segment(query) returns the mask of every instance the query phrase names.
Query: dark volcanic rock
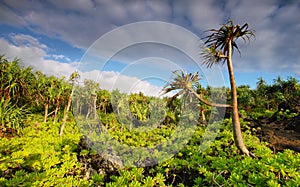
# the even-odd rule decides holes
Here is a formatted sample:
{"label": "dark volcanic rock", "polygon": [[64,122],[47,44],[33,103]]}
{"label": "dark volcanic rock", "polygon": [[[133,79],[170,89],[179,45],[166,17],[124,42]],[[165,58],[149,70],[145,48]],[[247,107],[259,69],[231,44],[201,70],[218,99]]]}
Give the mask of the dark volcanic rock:
{"label": "dark volcanic rock", "polygon": [[294,113],[299,113],[300,115],[300,103],[299,98],[292,98],[294,99],[289,99],[283,102],[278,105],[278,111],[283,110],[289,110]]}
{"label": "dark volcanic rock", "polygon": [[293,130],[299,133],[300,133],[300,115],[297,116],[291,119],[290,120],[288,123],[286,128],[284,129],[289,130]]}

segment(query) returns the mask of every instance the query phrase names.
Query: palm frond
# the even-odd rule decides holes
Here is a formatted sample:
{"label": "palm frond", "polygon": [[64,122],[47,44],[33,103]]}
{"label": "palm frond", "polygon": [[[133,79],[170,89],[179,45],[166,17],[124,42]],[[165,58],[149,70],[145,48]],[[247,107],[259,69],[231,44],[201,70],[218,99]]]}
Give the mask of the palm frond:
{"label": "palm frond", "polygon": [[202,50],[201,55],[203,58],[203,64],[207,65],[207,67],[211,67],[212,65],[223,61],[224,64],[226,57],[227,56],[228,56],[229,49],[228,48],[230,41],[232,44],[232,50],[236,49],[240,55],[241,53],[236,42],[236,40],[240,38],[245,42],[250,41],[251,37],[255,37],[254,32],[254,30],[250,30],[248,24],[246,23],[242,26],[238,25],[234,25],[233,20],[228,20],[227,23],[223,24],[220,28],[221,29],[211,29],[204,32],[211,32],[211,34],[201,39],[205,39],[204,43],[207,47]]}
{"label": "palm frond", "polygon": [[[224,64],[226,57],[221,50],[216,50],[216,48],[212,47],[207,47],[203,49],[200,54],[202,57],[203,58],[202,63],[203,64],[207,66],[207,68],[211,68],[213,66],[211,65],[218,64],[221,60]],[[222,60],[223,58],[223,62]]]}
{"label": "palm frond", "polygon": [[173,81],[170,82],[163,87],[162,92],[164,94],[171,93],[169,92],[180,90],[172,97],[177,97],[181,95],[185,95],[188,94],[189,91],[188,90],[194,87],[195,83],[196,85],[200,79],[199,73],[197,72],[193,73],[187,73],[186,71],[178,70],[176,71],[174,71],[173,74],[174,76]]}

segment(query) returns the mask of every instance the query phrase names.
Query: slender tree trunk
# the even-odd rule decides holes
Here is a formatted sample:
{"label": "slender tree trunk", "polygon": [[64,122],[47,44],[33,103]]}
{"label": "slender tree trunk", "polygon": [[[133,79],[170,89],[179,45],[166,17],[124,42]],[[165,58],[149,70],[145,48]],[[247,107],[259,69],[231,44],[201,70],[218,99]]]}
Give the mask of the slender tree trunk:
{"label": "slender tree trunk", "polygon": [[43,122],[47,122],[48,113],[49,105],[47,102],[44,107],[44,118]]}
{"label": "slender tree trunk", "polygon": [[204,109],[200,109],[201,119],[204,124],[207,125],[206,116],[205,118],[205,113]]}
{"label": "slender tree trunk", "polygon": [[227,104],[223,104],[213,103],[206,100],[200,96],[201,95],[196,92],[191,88],[185,88],[187,89],[197,97],[200,101],[209,106],[216,107],[224,107],[224,108],[228,107],[232,107],[232,106]]}
{"label": "slender tree trunk", "polygon": [[64,132],[65,125],[68,115],[71,104],[74,91],[75,87],[75,81],[73,81],[72,84],[72,89],[70,94],[68,100],[66,108],[64,112],[63,120],[62,121],[62,125],[60,131],[60,136],[64,135],[63,134],[63,130]]}
{"label": "slender tree trunk", "polygon": [[236,85],[235,81],[233,68],[232,61],[232,44],[233,43],[229,42],[228,48],[228,55],[227,62],[228,70],[230,81],[231,88],[232,106],[232,123],[234,139],[236,145],[241,152],[249,156],[250,154],[243,141],[242,135],[238,110],[237,94]]}
{"label": "slender tree trunk", "polygon": [[54,117],[53,124],[55,124],[56,123],[58,111],[60,107],[60,103],[58,102],[54,112]]}
{"label": "slender tree trunk", "polygon": [[77,99],[76,102],[76,113],[80,113],[81,112],[79,108],[79,99]]}
{"label": "slender tree trunk", "polygon": [[86,116],[85,117],[85,118],[87,121],[90,115],[92,106],[91,108],[91,106],[90,106],[89,105]]}
{"label": "slender tree trunk", "polygon": [[94,120],[96,120],[98,116],[97,115],[97,111],[96,107],[98,106],[96,106],[97,100],[97,95],[95,95],[97,94],[93,95],[93,104],[94,116]]}

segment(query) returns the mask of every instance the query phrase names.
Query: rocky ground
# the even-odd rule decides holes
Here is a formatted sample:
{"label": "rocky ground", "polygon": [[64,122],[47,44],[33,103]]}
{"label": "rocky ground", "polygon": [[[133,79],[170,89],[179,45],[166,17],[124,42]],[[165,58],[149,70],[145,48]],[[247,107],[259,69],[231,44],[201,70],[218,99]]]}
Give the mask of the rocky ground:
{"label": "rocky ground", "polygon": [[265,119],[261,120],[260,127],[261,125],[261,130],[259,134],[259,136],[261,140],[269,142],[269,145],[273,150],[275,152],[281,151],[285,149],[290,149],[295,151],[300,152],[300,115],[290,119],[286,119],[274,121],[269,121],[271,120]]}

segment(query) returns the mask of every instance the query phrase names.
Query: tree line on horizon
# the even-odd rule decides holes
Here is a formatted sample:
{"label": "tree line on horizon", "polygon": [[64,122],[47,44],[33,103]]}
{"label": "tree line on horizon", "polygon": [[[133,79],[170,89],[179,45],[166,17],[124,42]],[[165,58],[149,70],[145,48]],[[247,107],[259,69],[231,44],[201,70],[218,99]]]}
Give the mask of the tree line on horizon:
{"label": "tree line on horizon", "polygon": [[[39,71],[34,71],[29,67],[22,67],[17,59],[10,61],[6,59],[3,54],[0,58],[0,78],[1,86],[0,88],[1,126],[18,129],[22,128],[22,121],[26,115],[31,113],[43,115],[43,122],[46,122],[50,117],[53,123],[66,121],[66,116],[70,116],[72,109],[70,104],[72,97],[72,90],[76,92],[85,93],[84,97],[92,101],[88,107],[91,111],[95,109],[106,114],[113,112],[112,101],[112,92],[105,90],[101,89],[101,85],[91,80],[85,80],[83,85],[79,86],[76,81],[79,77],[78,73],[74,72],[69,78],[63,77],[47,76]],[[242,85],[237,87],[239,109],[249,112],[263,112],[266,110],[277,111],[279,104],[287,100],[294,100],[300,97],[300,88],[299,81],[294,77],[289,77],[285,80],[278,76],[272,84],[268,85],[264,79],[260,77],[257,81],[257,85],[255,89],[251,89],[249,85]],[[129,96],[128,102],[133,105],[139,103],[149,104],[150,97],[146,96],[142,93],[136,93]],[[204,98],[208,100],[210,96],[212,88],[208,87],[204,88],[199,83],[193,88],[195,92],[201,94]],[[220,88],[220,94],[216,96],[227,98],[227,103],[231,103],[230,88]],[[134,110],[139,119],[143,119],[142,107],[136,105]],[[202,112],[201,116],[208,116],[211,107],[202,105]],[[183,71],[181,75],[176,72],[175,76],[186,76]],[[113,92],[119,92],[117,89]],[[118,93],[125,96],[126,94]]]}

